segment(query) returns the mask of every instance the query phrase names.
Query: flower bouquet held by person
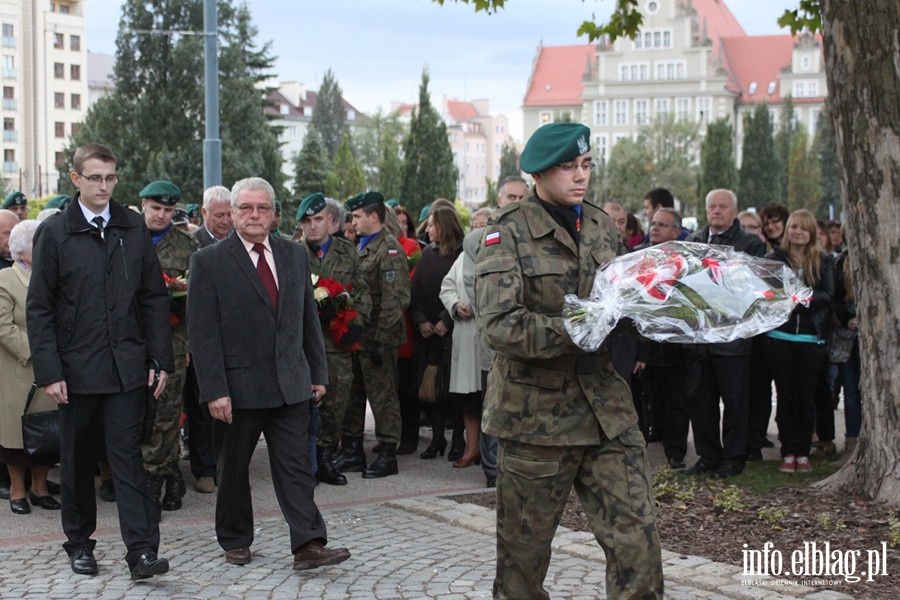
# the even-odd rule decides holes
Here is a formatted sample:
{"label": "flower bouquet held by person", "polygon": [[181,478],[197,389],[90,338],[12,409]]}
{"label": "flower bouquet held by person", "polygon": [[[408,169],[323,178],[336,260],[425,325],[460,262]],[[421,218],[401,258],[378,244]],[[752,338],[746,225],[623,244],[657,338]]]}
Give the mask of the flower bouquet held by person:
{"label": "flower bouquet held by person", "polygon": [[353,352],[361,349],[361,341],[362,327],[353,321],[360,315],[352,306],[350,295],[350,289],[334,279],[312,275],[314,294],[323,331],[329,333],[336,344],[343,350]]}
{"label": "flower bouquet held by person", "polygon": [[170,297],[170,307],[169,322],[170,326],[174,327],[185,321],[186,315],[186,306],[188,290],[188,274],[186,270],[181,276],[171,276],[163,272],[163,276],[166,287]]}
{"label": "flower bouquet held by person", "polygon": [[632,319],[641,335],[654,341],[686,343],[718,343],[751,337],[770,330],[785,322],[795,305],[809,301],[811,290],[805,288],[790,269],[780,262],[753,257],[728,247],[686,242],[671,241],[616,258],[598,270],[590,297],[584,300],[569,294],[565,299],[566,329],[574,342],[584,350],[595,351],[622,318]]}

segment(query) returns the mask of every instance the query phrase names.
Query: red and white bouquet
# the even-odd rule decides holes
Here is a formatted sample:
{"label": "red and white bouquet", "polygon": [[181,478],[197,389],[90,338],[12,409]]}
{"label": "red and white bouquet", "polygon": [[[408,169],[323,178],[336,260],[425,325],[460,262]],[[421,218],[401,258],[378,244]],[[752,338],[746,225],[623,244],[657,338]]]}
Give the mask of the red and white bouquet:
{"label": "red and white bouquet", "polygon": [[755,336],[775,328],[786,321],[796,304],[809,302],[813,291],[803,286],[791,269],[781,262],[749,256],[730,247],[672,241],[618,257],[598,270],[590,297],[584,300],[572,295],[565,296],[566,331],[578,346],[589,351],[596,350],[622,317],[632,319],[641,335],[654,341],[688,343],[717,343]]}
{"label": "red and white bouquet", "polygon": [[335,279],[317,276],[313,273],[314,296],[323,330],[329,333],[332,339],[341,349],[349,352],[361,350],[362,327],[354,322],[360,314],[352,306],[352,300],[350,294],[351,286],[346,287]]}

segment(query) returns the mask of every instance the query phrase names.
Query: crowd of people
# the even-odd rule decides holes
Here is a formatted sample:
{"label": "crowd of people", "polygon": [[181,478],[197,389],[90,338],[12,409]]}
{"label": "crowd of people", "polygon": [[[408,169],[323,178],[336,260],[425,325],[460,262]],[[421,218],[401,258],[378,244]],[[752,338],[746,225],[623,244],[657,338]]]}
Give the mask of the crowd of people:
{"label": "crowd of people", "polygon": [[[644,441],[661,441],[670,467],[694,474],[736,475],[767,446],[774,381],[782,472],[810,471],[810,455],[835,453],[834,410],[843,388],[848,451],[853,449],[860,426],[858,323],[842,228],[777,204],[741,213],[735,193],[721,189],[706,194],[706,228],[688,232],[670,191],[656,187],[642,199],[642,219],[612,201],[600,208],[584,199],[592,166],[586,126],[562,124],[538,130],[520,159],[534,186],[515,175],[502,181],[495,206],[473,211],[468,232],[453,202],[435,199],[416,218],[399,203],[367,190],[343,202],[314,193],[301,200],[291,236],[279,232],[281,206],[267,181],[251,178],[205,190],[202,204],[182,204],[182,192],[173,181],[153,181],[140,192],[141,211],[129,211],[112,200],[118,161],[110,149],[93,143],[76,150],[73,197],[59,197],[35,220],[28,220],[25,195],[11,193],[0,212],[0,275],[0,457],[9,479],[2,489],[14,513],[60,509],[72,571],[97,574],[92,535],[96,525],[95,473],[100,473],[100,498],[116,502],[132,579],[166,573],[169,562],[158,556],[160,511],[180,510],[187,486],[178,461],[186,451],[196,492],[217,493],[215,527],[227,563],[244,566],[252,561],[253,525],[248,464],[261,434],[266,434],[276,495],[288,525],[295,570],[340,563],[351,556],[346,548],[331,548],[312,491],[317,484],[346,485],[348,472],[366,479],[399,475],[397,455],[418,453],[424,461],[446,456],[455,468],[482,467],[487,487],[498,487],[498,598],[543,587],[555,522],[573,484],[599,537],[617,526],[600,507],[614,505],[637,526],[617,533],[609,586],[660,595],[659,545],[646,486],[635,492],[634,481],[645,481]],[[565,334],[559,317],[563,294],[588,291],[597,267],[614,256],[675,240],[721,245],[786,264],[814,292],[811,303],[797,307],[784,325],[756,338],[720,344],[669,344],[644,340],[629,330],[617,331],[598,353],[580,353]],[[35,411],[58,407],[62,434],[60,456],[30,456],[24,450],[19,420],[30,390]],[[363,433],[367,401],[374,417],[377,446],[365,449]],[[688,468],[685,461],[690,426],[699,460]],[[60,485],[47,480],[49,466],[60,463]],[[430,442],[420,451],[420,426],[431,427]],[[598,264],[578,264],[582,251]]]}

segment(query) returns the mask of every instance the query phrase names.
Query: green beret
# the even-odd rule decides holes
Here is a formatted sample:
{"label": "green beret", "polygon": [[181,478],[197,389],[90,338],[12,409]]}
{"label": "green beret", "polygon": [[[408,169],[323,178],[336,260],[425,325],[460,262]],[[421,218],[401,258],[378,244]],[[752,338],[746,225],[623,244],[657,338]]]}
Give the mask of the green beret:
{"label": "green beret", "polygon": [[176,185],[169,181],[163,180],[157,180],[147,185],[139,194],[141,199],[150,199],[163,205],[168,206],[174,206],[181,198],[181,191]]}
{"label": "green beret", "polygon": [[188,203],[185,210],[190,218],[198,218],[201,214],[200,209],[200,205],[196,203]]}
{"label": "green beret", "polygon": [[420,212],[418,222],[420,223],[424,222],[427,218],[430,212],[431,205],[429,204],[423,207]]}
{"label": "green beret", "polygon": [[72,197],[67,195],[57,195],[48,200],[44,208],[47,209],[57,209],[64,210],[72,200]]}
{"label": "green beret", "polygon": [[390,199],[385,202],[386,206],[393,208],[394,207],[399,206],[399,201],[395,199]]}
{"label": "green beret", "polygon": [[14,191],[7,195],[2,205],[2,209],[8,209],[13,206],[27,206],[27,201],[26,197],[21,191]]}
{"label": "green beret", "polygon": [[302,200],[298,208],[296,216],[296,220],[299,221],[304,217],[311,217],[320,212],[325,208],[327,204],[323,194],[318,192],[309,195]]}
{"label": "green beret", "polygon": [[380,203],[384,203],[384,198],[382,194],[376,191],[367,191],[352,197],[345,202],[345,206],[348,211],[355,211],[355,210]]}
{"label": "green beret", "polygon": [[578,123],[551,123],[540,127],[531,135],[520,157],[520,167],[526,173],[531,174],[540,173],[558,164],[574,160],[579,156],[590,151],[590,129],[585,125]]}

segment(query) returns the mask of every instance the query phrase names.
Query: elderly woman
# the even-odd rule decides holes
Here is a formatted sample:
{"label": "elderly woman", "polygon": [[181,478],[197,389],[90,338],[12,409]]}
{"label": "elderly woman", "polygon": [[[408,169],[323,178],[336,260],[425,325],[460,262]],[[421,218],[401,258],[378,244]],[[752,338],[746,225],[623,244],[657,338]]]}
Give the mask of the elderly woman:
{"label": "elderly woman", "polygon": [[[21,428],[21,418],[33,380],[30,351],[26,328],[25,303],[31,274],[32,240],[39,221],[27,220],[16,225],[10,234],[9,247],[14,263],[11,268],[0,270],[0,462],[7,464],[10,477],[10,506],[13,513],[26,514],[30,512],[29,502],[46,510],[58,510],[61,506],[47,491],[47,474],[50,466],[56,462],[57,456],[29,456],[24,452]],[[52,410],[57,406],[39,389],[29,410],[33,412]],[[26,496],[25,475],[28,468],[32,470],[32,488]]]}

